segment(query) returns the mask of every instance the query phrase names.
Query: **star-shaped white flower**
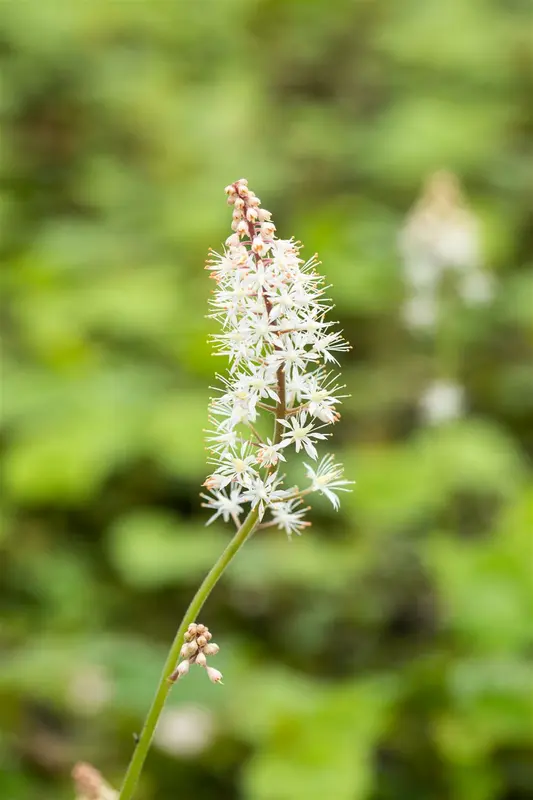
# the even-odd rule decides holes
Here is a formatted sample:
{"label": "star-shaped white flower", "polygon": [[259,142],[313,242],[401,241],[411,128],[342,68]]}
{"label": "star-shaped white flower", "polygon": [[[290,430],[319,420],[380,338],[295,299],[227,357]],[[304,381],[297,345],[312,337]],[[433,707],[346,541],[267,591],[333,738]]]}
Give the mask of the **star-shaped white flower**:
{"label": "star-shaped white flower", "polygon": [[222,516],[224,522],[228,522],[230,518],[237,520],[242,512],[243,508],[239,501],[243,502],[240,489],[231,489],[229,496],[223,491],[214,491],[212,496],[201,494],[200,496],[208,502],[200,504],[206,508],[213,509],[215,512],[206,523],[207,526],[220,516]]}
{"label": "star-shaped white flower", "polygon": [[308,424],[306,410],[292,416],[288,420],[282,419],[278,421],[288,430],[283,433],[283,443],[285,447],[291,444],[295,445],[296,452],[300,452],[302,446],[309,456],[316,460],[319,456],[312,440],[323,440],[327,438],[327,435],[320,433],[314,429],[314,422],[312,418]]}
{"label": "star-shaped white flower", "polygon": [[340,503],[339,499],[335,493],[340,491],[347,492],[353,491],[345,487],[354,483],[343,479],[344,468],[339,464],[335,464],[333,455],[328,455],[322,458],[316,469],[314,469],[309,465],[304,463],[308,477],[311,481],[311,490],[319,492],[327,497],[332,504],[334,509],[338,510]]}

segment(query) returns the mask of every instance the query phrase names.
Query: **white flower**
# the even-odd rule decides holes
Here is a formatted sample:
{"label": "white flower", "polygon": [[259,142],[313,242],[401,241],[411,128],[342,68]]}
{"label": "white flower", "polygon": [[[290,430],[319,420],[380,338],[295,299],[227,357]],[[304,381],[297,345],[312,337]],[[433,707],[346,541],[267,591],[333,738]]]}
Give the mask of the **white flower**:
{"label": "white flower", "polygon": [[292,373],[295,369],[300,370],[305,370],[309,362],[318,360],[318,355],[306,350],[304,346],[305,342],[301,334],[295,333],[291,335],[287,334],[280,336],[278,344],[274,352],[270,353],[268,357],[268,362],[277,366],[284,365],[286,372]]}
{"label": "white flower", "polygon": [[268,437],[267,440],[259,449],[256,454],[257,462],[261,464],[264,467],[268,467],[275,466],[279,460],[285,461],[286,460],[281,451],[282,443],[274,444]]}
{"label": "white flower", "polygon": [[232,428],[228,430],[224,427],[220,427],[213,431],[205,431],[211,435],[206,437],[206,441],[211,452],[220,454],[225,453],[236,448],[239,438],[237,431]]}
{"label": "white flower", "polygon": [[242,445],[240,453],[227,453],[222,457],[214,474],[221,477],[220,487],[222,488],[232,482],[236,482],[244,486],[248,486],[252,477],[258,474],[255,467],[256,461],[255,455],[250,453],[246,445]]}
{"label": "white flower", "polygon": [[304,463],[308,477],[311,481],[311,490],[319,492],[327,497],[332,504],[334,509],[338,510],[340,503],[339,499],[335,493],[340,491],[349,492],[353,490],[345,488],[345,487],[354,483],[343,479],[343,469],[342,465],[334,463],[334,456],[328,455],[321,459],[316,470]]}
{"label": "white flower", "polygon": [[285,490],[276,488],[282,483],[277,473],[273,473],[264,480],[260,478],[256,478],[252,479],[249,486],[243,495],[243,500],[251,503],[252,508],[258,507],[260,520],[263,517],[266,507],[284,499],[290,490]]}
{"label": "white flower", "polygon": [[206,508],[214,509],[215,513],[210,517],[206,524],[209,525],[221,515],[225,523],[231,518],[236,520],[242,512],[243,508],[239,501],[241,500],[241,493],[239,489],[231,489],[229,496],[222,491],[214,491],[212,497],[201,493],[201,497],[208,502],[200,504]]}
{"label": "white flower", "polygon": [[289,537],[294,533],[299,535],[304,528],[310,526],[310,522],[304,520],[304,516],[308,508],[298,509],[301,504],[301,499],[295,499],[285,502],[281,502],[272,506],[270,510],[273,521],[279,529],[283,529]]}
{"label": "white flower", "polygon": [[437,424],[460,417],[464,411],[465,400],[464,389],[460,385],[447,381],[435,381],[423,394],[420,399],[420,406],[423,418],[430,424]]}
{"label": "white flower", "polygon": [[318,370],[315,374],[310,374],[307,381],[303,386],[299,394],[301,399],[306,402],[308,412],[325,423],[333,423],[338,420],[339,415],[335,408],[336,404],[341,403],[341,397],[346,397],[335,394],[344,386],[339,386],[335,384],[335,378],[329,379],[329,376],[324,376],[322,370]]}
{"label": "white flower", "polygon": [[283,441],[284,447],[294,443],[297,453],[303,447],[309,456],[315,460],[319,457],[312,440],[323,440],[327,438],[325,435],[313,430],[314,424],[312,420],[308,425],[307,420],[307,412],[303,411],[290,417],[288,420],[278,420],[282,425],[288,429],[283,435]]}
{"label": "white flower", "polygon": [[313,349],[320,357],[324,357],[326,362],[331,362],[338,364],[337,359],[331,354],[334,352],[348,352],[352,347],[345,341],[340,332],[331,333],[325,334],[317,339],[313,344]]}

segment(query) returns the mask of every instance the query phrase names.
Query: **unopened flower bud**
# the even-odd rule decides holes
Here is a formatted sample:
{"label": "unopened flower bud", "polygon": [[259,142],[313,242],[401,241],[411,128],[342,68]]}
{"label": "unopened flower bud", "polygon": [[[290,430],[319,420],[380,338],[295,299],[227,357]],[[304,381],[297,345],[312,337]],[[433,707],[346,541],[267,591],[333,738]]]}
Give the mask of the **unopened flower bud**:
{"label": "unopened flower bud", "polygon": [[243,220],[242,220],[237,224],[236,231],[240,236],[245,236],[248,232],[248,227],[247,223]]}
{"label": "unopened flower bud", "polygon": [[205,669],[207,669],[207,673],[210,680],[214,683],[221,683],[223,677],[221,672],[215,668],[209,666]]}
{"label": "unopened flower bud", "polygon": [[176,670],[178,678],[183,676],[187,674],[189,672],[190,666],[190,662],[187,660],[183,660],[185,661],[181,661]]}
{"label": "unopened flower bud", "polygon": [[261,228],[261,235],[265,240],[269,240],[273,238],[276,230],[276,226],[271,222],[266,221],[262,223]]}
{"label": "unopened flower bud", "polygon": [[231,196],[236,194],[236,190],[234,185],[233,184],[229,184],[231,185],[226,186],[224,190],[226,194]]}
{"label": "unopened flower bud", "polygon": [[257,209],[253,207],[249,207],[247,210],[246,215],[246,219],[250,222],[256,222],[258,219],[258,214]]}
{"label": "unopened flower bud", "polygon": [[198,632],[197,628],[198,628],[197,624],[193,622],[189,624],[187,631],[193,638]]}
{"label": "unopened flower bud", "polygon": [[[245,201],[240,197],[235,198],[235,209],[239,211],[239,212],[243,210],[245,205]],[[236,213],[235,211],[234,214]]]}
{"label": "unopened flower bud", "polygon": [[219,646],[215,643],[209,643],[203,648],[203,652],[204,652],[206,656],[211,656],[216,655],[219,651]]}
{"label": "unopened flower bud", "polygon": [[266,209],[259,209],[258,211],[258,215],[259,221],[263,222],[266,221],[270,220],[272,215],[271,212]]}
{"label": "unopened flower bud", "polygon": [[258,236],[253,239],[252,247],[252,251],[257,254],[263,257],[268,251],[268,246],[260,236]]}
{"label": "unopened flower bud", "polygon": [[168,682],[174,682],[178,680],[189,672],[190,666],[190,662],[187,660],[182,660],[168,678]]}
{"label": "unopened flower bud", "polygon": [[204,625],[200,623],[196,625],[196,633],[199,635],[204,635],[207,630],[208,630],[205,625]]}
{"label": "unopened flower bud", "polygon": [[183,645],[181,653],[183,658],[189,658],[194,655],[198,650],[198,645],[196,640],[193,640]]}
{"label": "unopened flower bud", "polygon": [[197,645],[199,648],[203,648],[207,643],[207,641],[206,637],[202,635],[197,638]]}
{"label": "unopened flower bud", "polygon": [[204,653],[205,652],[200,651],[197,655],[195,661],[196,664],[202,667],[206,667],[207,661],[206,657]]}

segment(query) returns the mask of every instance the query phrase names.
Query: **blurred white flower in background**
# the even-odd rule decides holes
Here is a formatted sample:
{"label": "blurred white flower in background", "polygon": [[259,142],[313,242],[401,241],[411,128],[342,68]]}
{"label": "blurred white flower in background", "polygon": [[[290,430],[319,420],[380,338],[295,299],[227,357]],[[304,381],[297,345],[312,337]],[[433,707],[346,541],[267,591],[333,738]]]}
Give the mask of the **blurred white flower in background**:
{"label": "blurred white flower in background", "polygon": [[428,423],[434,425],[455,419],[463,415],[465,408],[465,394],[464,389],[461,385],[448,381],[438,380],[429,386],[420,398],[419,403],[420,408],[423,419]]}
{"label": "blurred white flower in background", "polygon": [[155,744],[162,750],[171,755],[187,757],[192,757],[204,751],[211,743],[214,737],[214,727],[213,715],[208,709],[192,705],[182,705],[178,708],[169,708],[164,711],[158,724],[154,738]]}
{"label": "blurred white flower in background", "polygon": [[405,323],[407,327],[415,329],[432,327],[435,323],[437,316],[437,303],[433,292],[417,293],[407,299],[403,306],[402,315]]}
{"label": "blurred white flower in background", "polygon": [[494,288],[490,275],[483,269],[481,261],[481,238],[477,219],[468,208],[456,176],[446,171],[439,171],[430,176],[419,199],[408,216],[399,237],[399,248],[403,260],[404,276],[409,295],[402,311],[406,326],[413,328],[432,328],[436,323],[438,311],[438,296],[442,278],[447,271],[455,272],[459,296],[468,305],[487,303],[492,299]]}
{"label": "blurred white flower in background", "polygon": [[99,713],[111,700],[114,692],[113,682],[105,669],[101,665],[86,664],[76,672],[72,679],[67,683],[66,690],[67,701],[73,710],[81,714],[90,715]]}

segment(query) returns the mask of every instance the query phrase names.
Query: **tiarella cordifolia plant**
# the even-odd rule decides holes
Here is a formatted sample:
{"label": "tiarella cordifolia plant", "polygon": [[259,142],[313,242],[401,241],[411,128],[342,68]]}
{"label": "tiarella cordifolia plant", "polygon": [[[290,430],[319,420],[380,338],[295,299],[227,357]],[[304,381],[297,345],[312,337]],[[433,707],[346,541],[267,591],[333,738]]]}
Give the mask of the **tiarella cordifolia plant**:
{"label": "tiarella cordifolia plant", "polygon": [[[336,371],[336,354],[350,347],[326,316],[332,307],[315,257],[303,261],[298,241],[277,239],[270,212],[260,208],[260,202],[243,178],[225,188],[229,203],[233,206],[232,230],[222,254],[213,253],[206,266],[216,284],[209,315],[221,324],[221,332],[213,336],[217,354],[230,360],[226,374],[219,376],[219,386],[210,408],[210,426],[207,438],[213,469],[204,484],[203,505],[212,512],[207,524],[218,518],[235,523],[235,534],[198,589],[185,614],[169,652],[155,696],[139,738],[118,799],[131,800],[171,685],[188,673],[192,664],[205,668],[212,683],[221,683],[222,673],[207,664],[207,658],[219,652],[206,626],[194,622],[215,584],[246,540],[258,528],[278,527],[289,535],[298,533],[310,524],[305,518],[304,498],[317,492],[325,496],[337,511],[339,504],[338,492],[350,491],[341,466],[328,454],[319,459],[317,445],[330,435],[326,429],[338,420],[343,387]],[[290,452],[304,453],[313,464],[302,462],[305,487],[286,485],[282,468]],[[272,422],[271,433],[264,428],[269,416]]]}
{"label": "tiarella cordifolia plant", "polygon": [[[338,491],[348,491],[342,468],[329,456],[323,457],[316,469],[305,464],[309,485],[302,489],[285,486],[282,468],[288,451],[304,452],[314,461],[318,460],[317,443],[330,436],[324,431],[339,419],[338,406],[341,402],[343,386],[336,371],[336,353],[348,350],[349,346],[325,315],[333,307],[325,294],[324,278],[317,272],[316,256],[305,262],[300,256],[300,244],[292,240],[277,239],[270,213],[261,207],[259,199],[248,187],[246,180],[242,179],[226,187],[229,202],[233,207],[232,231],[222,255],[214,253],[206,266],[217,285],[211,304],[211,316],[221,324],[222,332],[213,337],[217,354],[229,358],[229,368],[226,375],[220,377],[219,395],[212,401],[208,444],[214,469],[203,484],[212,494],[203,496],[204,505],[214,512],[208,522],[220,517],[238,525],[247,505],[256,512],[260,522],[269,511],[269,520],[262,525],[274,525],[290,534],[299,533],[308,525],[301,499],[313,492],[322,492],[331,502],[336,510],[339,506]],[[263,418],[269,415],[275,419],[272,436],[263,433]]]}

